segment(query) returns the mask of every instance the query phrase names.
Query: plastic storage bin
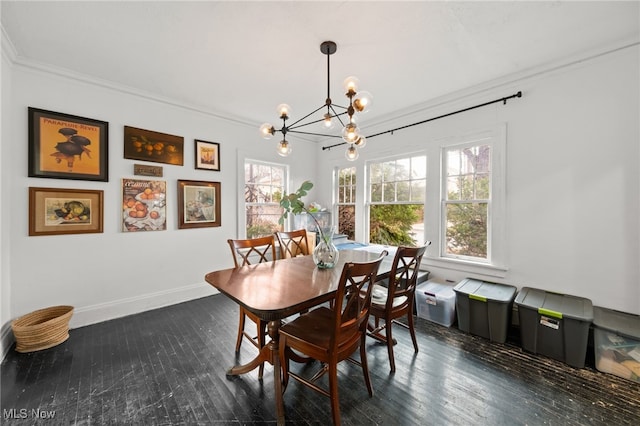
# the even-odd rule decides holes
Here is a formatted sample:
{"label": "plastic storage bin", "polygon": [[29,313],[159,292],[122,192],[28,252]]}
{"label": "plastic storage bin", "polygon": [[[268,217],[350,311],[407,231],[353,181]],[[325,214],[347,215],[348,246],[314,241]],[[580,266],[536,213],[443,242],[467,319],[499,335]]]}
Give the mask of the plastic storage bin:
{"label": "plastic storage bin", "polygon": [[599,371],[612,374],[640,383],[640,316],[604,308],[595,306],[594,311],[594,346],[596,367]]}
{"label": "plastic storage bin", "polygon": [[504,343],[507,337],[513,303],[516,292],[516,287],[509,285],[493,283],[467,278],[458,283],[454,288],[456,295],[456,306],[459,330],[484,337],[496,342]]}
{"label": "plastic storage bin", "polygon": [[455,319],[455,303],[456,295],[452,286],[432,280],[429,280],[416,287],[415,296],[415,300],[417,316],[421,318],[426,319],[444,326],[449,327],[452,325]]}
{"label": "plastic storage bin", "polygon": [[515,300],[518,311],[520,326],[522,348],[530,352],[547,356],[563,362],[573,367],[584,368],[590,326],[593,320],[593,309],[592,302],[588,299],[580,297],[555,293],[533,288],[523,287]]}

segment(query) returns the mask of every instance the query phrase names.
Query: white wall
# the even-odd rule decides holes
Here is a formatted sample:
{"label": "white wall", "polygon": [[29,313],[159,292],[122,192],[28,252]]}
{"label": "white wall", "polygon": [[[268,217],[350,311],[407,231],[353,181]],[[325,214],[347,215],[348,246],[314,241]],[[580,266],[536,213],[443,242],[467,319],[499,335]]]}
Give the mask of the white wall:
{"label": "white wall", "polygon": [[[2,153],[3,164],[2,207],[2,266],[11,265],[10,273],[2,275],[2,324],[7,328],[10,320],[36,309],[65,303],[76,307],[70,327],[76,327],[214,293],[212,287],[204,282],[204,275],[209,271],[233,266],[226,239],[237,238],[238,196],[238,152],[247,152],[255,159],[281,163],[286,161],[275,152],[276,142],[261,139],[256,124],[248,125],[220,119],[213,115],[110,87],[100,82],[82,81],[14,64],[10,83],[3,77]],[[35,107],[109,122],[109,182],[32,178],[27,177],[28,107]],[[123,159],[123,129],[125,125],[183,136],[185,145],[184,166],[155,163],[145,163],[162,167],[167,185],[167,231],[129,233],[122,232],[122,178],[135,178],[132,165],[143,162]],[[28,187],[54,187],[104,190],[104,233],[55,236],[28,236]],[[213,181],[221,182],[222,198],[221,227],[177,230],[177,179]],[[196,138],[220,143],[221,172],[194,170],[194,142]],[[298,183],[305,179],[314,179],[315,165],[307,163],[315,151],[311,142],[298,142],[291,156],[286,159]]]}
{"label": "white wall", "polygon": [[[640,169],[639,50],[636,46],[551,71],[543,72],[451,101],[441,101],[438,105],[369,130],[370,134],[420,121],[522,91],[522,98],[496,104],[370,139],[355,163],[363,173],[366,161],[397,153],[425,150],[430,158],[439,158],[441,141],[446,138],[507,123],[507,222],[507,272],[498,278],[492,270],[461,271],[442,267],[444,263],[429,259],[424,260],[434,276],[457,281],[466,276],[476,276],[491,281],[509,283],[520,288],[526,286],[590,298],[594,305],[640,314],[640,207]],[[438,171],[432,167],[428,172],[427,237],[436,243],[439,199]],[[330,182],[333,166],[346,164],[343,147],[320,154],[319,181]],[[322,199],[331,200],[331,188],[326,184],[322,189]],[[438,244],[434,244],[428,251],[430,257],[436,256]],[[360,203],[364,200],[360,189]]]}

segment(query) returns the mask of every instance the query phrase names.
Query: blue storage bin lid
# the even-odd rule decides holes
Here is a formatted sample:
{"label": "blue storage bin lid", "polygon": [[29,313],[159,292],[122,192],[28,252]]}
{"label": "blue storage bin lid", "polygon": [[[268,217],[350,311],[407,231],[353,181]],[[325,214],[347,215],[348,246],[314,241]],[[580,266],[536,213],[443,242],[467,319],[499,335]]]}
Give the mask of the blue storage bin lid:
{"label": "blue storage bin lid", "polygon": [[640,341],[640,316],[610,309],[594,306],[594,315],[593,324],[597,327],[617,334],[622,336]]}
{"label": "blue storage bin lid", "polygon": [[548,316],[561,319],[566,318],[588,322],[593,321],[594,314],[591,300],[586,298],[575,296],[550,292],[544,290],[526,287],[522,287],[514,301],[516,305],[536,310],[542,315]]}
{"label": "blue storage bin lid", "polygon": [[467,295],[469,298],[485,302],[489,301],[501,303],[511,303],[514,299],[517,288],[510,285],[487,282],[470,278],[466,278],[458,283],[454,288],[454,291],[459,295]]}

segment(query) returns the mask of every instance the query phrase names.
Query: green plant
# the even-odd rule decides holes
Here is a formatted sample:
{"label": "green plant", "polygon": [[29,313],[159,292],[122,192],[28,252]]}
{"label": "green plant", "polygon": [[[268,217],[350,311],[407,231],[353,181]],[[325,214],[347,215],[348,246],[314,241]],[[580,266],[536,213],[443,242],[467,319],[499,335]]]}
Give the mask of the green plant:
{"label": "green plant", "polygon": [[302,197],[306,196],[309,190],[313,187],[313,183],[309,181],[304,181],[298,189],[298,190],[287,195],[286,192],[280,201],[280,205],[283,209],[283,212],[279,219],[278,223],[282,225],[289,214],[298,214],[307,213],[313,219],[315,223],[321,238],[325,238],[322,228],[313,214],[317,209],[307,207],[302,200]]}

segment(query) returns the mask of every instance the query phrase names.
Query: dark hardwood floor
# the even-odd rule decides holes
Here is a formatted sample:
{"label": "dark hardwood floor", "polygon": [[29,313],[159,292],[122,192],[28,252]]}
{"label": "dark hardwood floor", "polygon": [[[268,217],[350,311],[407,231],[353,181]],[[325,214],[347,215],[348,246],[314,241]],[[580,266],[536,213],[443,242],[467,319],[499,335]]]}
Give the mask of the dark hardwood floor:
{"label": "dark hardwood floor", "polygon": [[[224,371],[235,362],[234,350],[238,306],[223,295],[217,295],[73,330],[68,341],[48,350],[27,354],[10,351],[1,365],[1,388],[2,424],[152,425],[275,424],[275,413],[271,365],[265,368],[265,379],[259,382],[256,371],[237,378],[227,378]],[[369,399],[360,368],[345,362],[340,368],[340,396],[343,425],[640,425],[640,385],[593,369],[593,354],[588,355],[586,369],[576,369],[557,361],[523,352],[519,346],[517,330],[511,330],[506,344],[499,344],[417,318],[417,329],[420,352],[414,355],[408,331],[395,326],[397,372],[390,375],[386,347],[370,339],[367,350],[375,396]],[[330,424],[330,400],[292,381],[284,394],[287,424]],[[255,347],[244,341],[239,361],[247,361],[255,355]],[[292,367],[298,370],[318,368],[318,364],[302,365],[293,363]]]}

